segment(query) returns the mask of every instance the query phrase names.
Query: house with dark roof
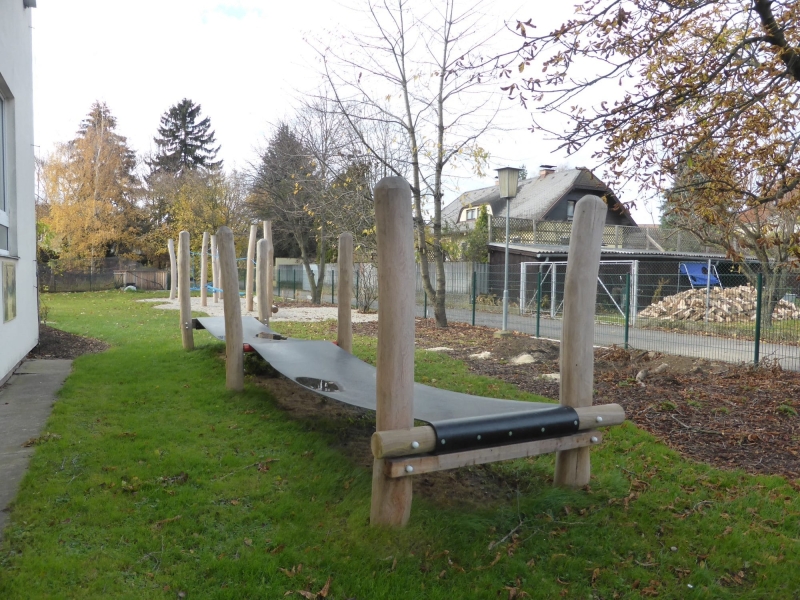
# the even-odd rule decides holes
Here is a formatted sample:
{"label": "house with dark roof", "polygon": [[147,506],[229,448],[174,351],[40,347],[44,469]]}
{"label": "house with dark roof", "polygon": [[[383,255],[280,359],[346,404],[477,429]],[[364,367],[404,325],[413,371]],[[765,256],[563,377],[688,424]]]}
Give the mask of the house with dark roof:
{"label": "house with dark roof", "polygon": [[[537,176],[520,181],[516,197],[510,201],[510,218],[521,218],[538,221],[570,222],[574,213],[575,203],[585,195],[592,194],[604,198],[608,204],[607,225],[637,226],[635,221],[610,188],[587,168],[580,168],[558,171],[548,166],[543,166]],[[476,219],[481,206],[486,205],[488,213],[495,217],[506,217],[506,199],[500,198],[499,185],[494,185],[489,187],[466,192],[442,209],[442,220],[452,225],[469,228]]]}

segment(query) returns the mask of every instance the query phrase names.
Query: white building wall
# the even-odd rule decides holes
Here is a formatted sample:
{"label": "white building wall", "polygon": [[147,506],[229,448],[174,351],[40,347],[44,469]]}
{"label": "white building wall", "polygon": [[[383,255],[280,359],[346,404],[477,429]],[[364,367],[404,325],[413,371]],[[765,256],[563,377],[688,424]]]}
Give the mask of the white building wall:
{"label": "white building wall", "polygon": [[[5,214],[0,217],[8,222],[9,232],[8,252],[0,250],[0,380],[1,382],[38,342],[38,321],[36,267],[36,241],[32,77],[31,9],[24,8],[22,0],[0,0],[0,94],[4,101],[4,153],[5,157],[4,180],[6,203]],[[3,294],[3,274],[8,264],[14,265],[16,274],[16,316],[9,321]]]}

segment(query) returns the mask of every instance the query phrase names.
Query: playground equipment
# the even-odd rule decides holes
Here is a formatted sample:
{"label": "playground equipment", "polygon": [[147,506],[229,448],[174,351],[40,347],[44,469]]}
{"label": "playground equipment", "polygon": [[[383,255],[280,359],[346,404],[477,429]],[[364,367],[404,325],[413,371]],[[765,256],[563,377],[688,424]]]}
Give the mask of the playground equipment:
{"label": "playground equipment", "polygon": [[[679,263],[679,276],[685,275],[688,279],[692,289],[697,287],[722,286],[716,266],[712,264],[709,259],[706,263],[699,263],[693,262]],[[680,277],[679,277],[678,290],[680,289]]]}
{"label": "playground equipment", "polygon": [[[603,440],[596,428],[619,424],[626,418],[619,405],[592,406],[594,301],[606,207],[600,197],[586,196],[576,204],[565,285],[563,340],[561,346],[561,385],[559,405],[523,402],[472,396],[414,384],[414,286],[414,260],[409,185],[400,177],[383,178],[374,189],[378,248],[378,272],[381,301],[378,325],[377,369],[362,362],[342,348],[324,341],[287,340],[256,319],[241,319],[239,302],[224,302],[225,318],[199,318],[193,324],[226,341],[227,365],[226,382],[228,389],[242,389],[242,353],[246,344],[271,364],[277,371],[304,387],[329,398],[376,411],[376,431],[372,438],[373,468],[371,523],[375,525],[404,526],[410,515],[413,474],[556,452],[555,485],[579,488],[589,483],[590,467],[589,448]],[[224,288],[230,289],[236,274],[232,232],[223,226],[217,233]],[[340,274],[339,306],[350,307],[350,286],[342,286]],[[339,323],[340,335],[350,327],[344,318]],[[424,427],[414,427],[414,418],[428,422]],[[345,236],[339,242],[346,255],[348,241]]]}

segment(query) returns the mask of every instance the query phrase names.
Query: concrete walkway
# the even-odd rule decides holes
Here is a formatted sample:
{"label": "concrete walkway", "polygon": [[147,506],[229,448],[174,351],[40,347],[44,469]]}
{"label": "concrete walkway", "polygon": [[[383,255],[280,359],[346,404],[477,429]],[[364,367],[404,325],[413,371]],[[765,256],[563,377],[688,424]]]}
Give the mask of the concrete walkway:
{"label": "concrete walkway", "polygon": [[17,370],[0,390],[0,540],[8,517],[8,507],[15,497],[21,480],[25,473],[30,457],[34,451],[34,447],[26,448],[22,446],[27,440],[39,436],[51,412],[57,393],[70,373],[72,360],[54,359],[51,360],[26,360]]}

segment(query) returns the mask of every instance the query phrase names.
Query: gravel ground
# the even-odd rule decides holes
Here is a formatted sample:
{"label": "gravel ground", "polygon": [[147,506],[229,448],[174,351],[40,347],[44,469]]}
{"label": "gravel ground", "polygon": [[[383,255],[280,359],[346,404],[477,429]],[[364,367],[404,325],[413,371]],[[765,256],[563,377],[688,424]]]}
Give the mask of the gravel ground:
{"label": "gravel ground", "polygon": [[[315,321],[334,320],[338,319],[338,308],[334,306],[309,306],[289,307],[281,306],[278,313],[272,315],[270,322],[291,321],[311,322]],[[201,306],[201,301],[199,297],[192,297],[192,311],[205,313],[210,316],[224,316],[223,309],[223,302],[214,303],[210,298],[206,307]],[[163,299],[148,299],[139,301],[157,303],[154,308],[169,310],[179,310],[180,306],[178,300],[171,300]],[[353,323],[377,321],[377,313],[363,314],[353,310],[350,315]],[[245,310],[245,299],[240,298],[242,316],[258,316],[257,310],[249,312]]]}

